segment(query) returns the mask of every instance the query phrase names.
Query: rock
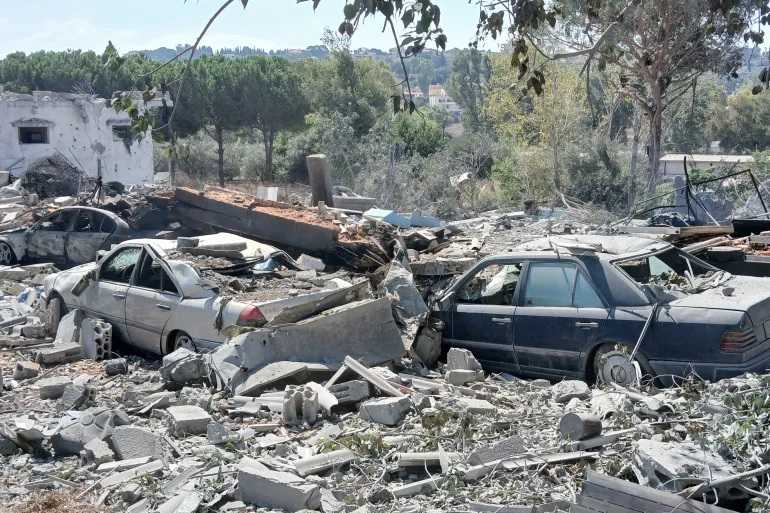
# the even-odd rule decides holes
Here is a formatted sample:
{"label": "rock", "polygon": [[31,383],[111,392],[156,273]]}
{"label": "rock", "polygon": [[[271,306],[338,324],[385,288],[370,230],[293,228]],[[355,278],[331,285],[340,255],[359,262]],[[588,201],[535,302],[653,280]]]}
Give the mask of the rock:
{"label": "rock", "polygon": [[118,359],[104,360],[104,368],[106,375],[111,376],[119,375],[128,373],[128,364],[126,358],[116,358]]}
{"label": "rock", "polygon": [[108,440],[118,459],[123,460],[127,460],[148,457],[155,459],[159,459],[163,456],[161,437],[153,432],[142,428],[131,426],[121,426],[114,428]]}
{"label": "rock", "polygon": [[59,408],[62,410],[76,410],[81,408],[87,404],[95,391],[87,385],[83,384],[69,383],[66,386],[61,397]]}
{"label": "rock", "polygon": [[470,350],[455,348],[450,348],[447,354],[447,370],[459,370],[482,371],[481,365],[471,352]]}
{"label": "rock", "polygon": [[212,418],[205,410],[197,406],[184,405],[182,406],[172,406],[167,409],[170,419],[170,429],[173,434],[178,437],[190,434],[202,434],[207,432],[207,427]]}
{"label": "rock", "polygon": [[445,380],[450,384],[457,386],[462,386],[468,383],[484,380],[484,375],[483,371],[469,370],[459,369],[457,370],[450,370],[445,375]]}
{"label": "rock", "polygon": [[310,256],[306,254],[302,254],[297,260],[298,265],[304,270],[308,270],[323,271],[326,267],[323,261],[320,259]]}
{"label": "rock", "polygon": [[408,397],[389,397],[385,398],[371,399],[361,404],[359,408],[359,413],[362,419],[372,422],[378,423],[390,426],[394,426],[400,423],[411,407],[411,402]]}
{"label": "rock", "polygon": [[102,440],[98,439],[92,439],[84,445],[83,449],[81,452],[81,460],[83,464],[88,464],[93,463],[97,465],[113,461],[114,459],[114,453],[108,444]]}
{"label": "rock", "polygon": [[64,376],[57,376],[53,377],[40,379],[37,383],[41,399],[57,399],[61,397],[67,385],[71,383],[71,378]]}
{"label": "rock", "polygon": [[353,380],[343,383],[339,383],[329,387],[329,391],[332,392],[340,404],[355,404],[370,397],[370,390],[368,382],[361,380]]}
{"label": "rock", "polygon": [[199,381],[208,376],[208,371],[202,355],[185,348],[180,348],[163,357],[163,362],[160,372],[162,379],[167,382],[182,384]]}
{"label": "rock", "polygon": [[556,402],[561,404],[569,402],[571,399],[575,398],[583,400],[589,398],[591,394],[588,386],[585,382],[578,380],[566,380],[553,385],[551,388]]}
{"label": "rock", "polygon": [[303,509],[317,510],[320,506],[320,491],[318,486],[303,479],[292,473],[273,471],[252,458],[244,457],[239,464],[238,482],[242,500],[246,503],[261,507],[285,510],[289,512],[296,512]]}
{"label": "rock", "polygon": [[13,379],[19,380],[19,381],[36,377],[39,375],[40,369],[40,365],[34,362],[28,361],[17,361],[16,364],[13,375]]}

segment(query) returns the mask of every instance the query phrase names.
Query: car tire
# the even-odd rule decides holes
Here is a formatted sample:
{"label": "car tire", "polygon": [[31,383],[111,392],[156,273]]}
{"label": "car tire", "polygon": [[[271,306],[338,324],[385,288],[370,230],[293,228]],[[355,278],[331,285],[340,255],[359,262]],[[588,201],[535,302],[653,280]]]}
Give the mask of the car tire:
{"label": "car tire", "polygon": [[48,302],[47,308],[46,325],[46,330],[49,336],[55,338],[61,318],[66,314],[66,306],[60,296],[54,295]]}
{"label": "car tire", "polygon": [[622,344],[604,344],[596,350],[591,362],[594,380],[598,383],[606,383],[613,382],[625,386],[637,384],[636,369],[634,363],[638,365],[641,375],[641,382],[654,378],[653,373],[646,358],[641,354],[637,352],[632,363],[628,359],[631,350]]}
{"label": "car tire", "polygon": [[0,241],[0,265],[15,265],[18,261],[18,260],[13,250],[9,244],[5,242]]}
{"label": "car tire", "polygon": [[182,347],[190,350],[194,352],[198,352],[193,339],[190,335],[183,331],[178,331],[174,334],[171,346],[171,350],[172,352]]}

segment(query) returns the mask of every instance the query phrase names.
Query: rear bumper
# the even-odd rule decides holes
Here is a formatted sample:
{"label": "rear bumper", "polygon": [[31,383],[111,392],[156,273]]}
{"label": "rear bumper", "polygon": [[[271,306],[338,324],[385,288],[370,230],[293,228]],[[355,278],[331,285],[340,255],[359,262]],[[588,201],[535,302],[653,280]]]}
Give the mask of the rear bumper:
{"label": "rear bumper", "polygon": [[685,377],[694,373],[706,380],[713,381],[728,378],[735,377],[748,372],[763,373],[770,370],[770,352],[765,352],[745,362],[735,363],[693,362],[654,360],[650,360],[650,365],[657,376],[661,377],[665,381],[672,376]]}

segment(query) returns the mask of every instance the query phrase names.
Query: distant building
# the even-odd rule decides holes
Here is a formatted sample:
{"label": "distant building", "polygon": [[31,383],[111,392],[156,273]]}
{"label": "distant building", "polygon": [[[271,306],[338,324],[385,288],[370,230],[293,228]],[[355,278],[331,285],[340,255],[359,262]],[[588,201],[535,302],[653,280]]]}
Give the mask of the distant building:
{"label": "distant building", "polygon": [[[35,91],[32,95],[0,92],[0,169],[8,169],[14,177],[22,176],[29,166],[42,159],[57,155],[62,156],[90,176],[97,177],[100,172],[104,182],[117,181],[126,184],[153,183],[153,140],[148,134],[139,139],[132,137],[128,114],[117,112],[109,106],[109,101],[89,95]],[[135,93],[134,100],[142,109],[145,105],[141,93]]]}
{"label": "distant building", "polygon": [[462,115],[463,110],[447,93],[443,86],[436,84],[431,85],[430,84],[428,102],[431,107],[437,108],[441,108],[449,112],[454,117],[455,121],[459,121]]}
{"label": "distant building", "polygon": [[736,171],[753,167],[754,161],[753,157],[749,155],[689,154],[667,154],[660,158],[660,164],[661,176],[666,177],[684,176],[684,162],[686,157],[688,171],[695,168],[702,170],[710,169],[714,168],[723,169],[735,168]]}

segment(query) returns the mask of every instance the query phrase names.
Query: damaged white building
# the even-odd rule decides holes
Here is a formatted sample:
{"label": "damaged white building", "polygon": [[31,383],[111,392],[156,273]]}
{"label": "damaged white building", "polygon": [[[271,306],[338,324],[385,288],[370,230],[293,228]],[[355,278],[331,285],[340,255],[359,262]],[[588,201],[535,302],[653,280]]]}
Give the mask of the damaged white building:
{"label": "damaged white building", "polygon": [[[91,177],[101,176],[104,182],[116,181],[126,184],[152,183],[153,177],[153,142],[149,133],[140,138],[132,136],[129,117],[112,109],[108,100],[90,95],[36,91],[31,94],[0,93],[0,169],[10,170],[12,177],[20,177],[33,165],[43,159],[56,156],[63,157]],[[135,100],[142,104],[141,93]]]}

